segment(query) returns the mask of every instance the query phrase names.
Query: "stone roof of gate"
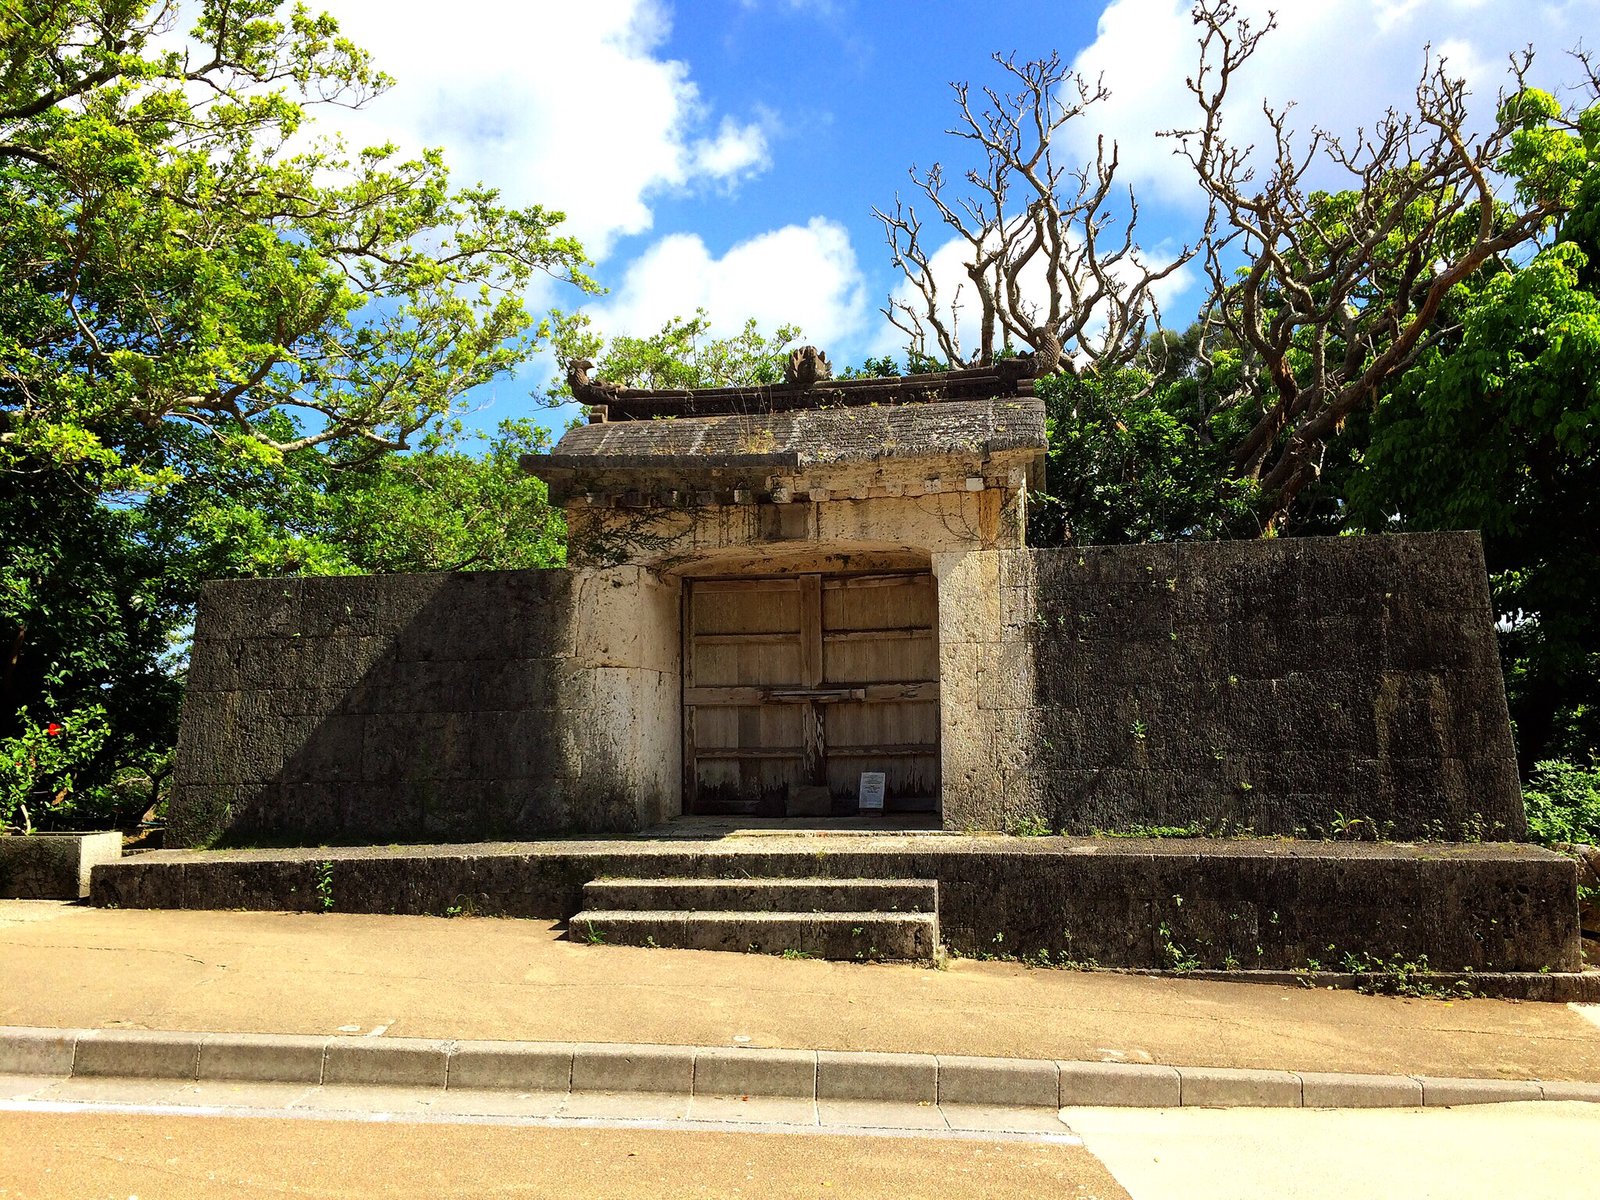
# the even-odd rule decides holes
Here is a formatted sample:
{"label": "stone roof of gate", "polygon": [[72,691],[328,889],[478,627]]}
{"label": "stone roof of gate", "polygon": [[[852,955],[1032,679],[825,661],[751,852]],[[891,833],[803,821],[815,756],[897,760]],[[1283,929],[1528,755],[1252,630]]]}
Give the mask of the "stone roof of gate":
{"label": "stone roof of gate", "polygon": [[547,469],[714,468],[722,465],[802,471],[813,467],[898,459],[986,457],[1005,451],[1043,452],[1045,445],[1043,404],[1036,397],[1020,396],[1014,398],[869,407],[786,411],[709,417],[596,423],[571,429],[549,455],[527,455],[523,464],[538,475]]}

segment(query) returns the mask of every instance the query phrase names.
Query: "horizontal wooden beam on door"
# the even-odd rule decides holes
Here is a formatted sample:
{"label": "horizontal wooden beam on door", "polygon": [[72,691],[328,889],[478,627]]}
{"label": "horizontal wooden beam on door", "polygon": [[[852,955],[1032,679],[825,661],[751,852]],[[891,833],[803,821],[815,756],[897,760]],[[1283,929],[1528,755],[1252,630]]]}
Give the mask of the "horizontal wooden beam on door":
{"label": "horizontal wooden beam on door", "polygon": [[745,706],[773,703],[932,701],[939,699],[939,683],[929,682],[871,684],[849,688],[831,688],[805,689],[789,687],[688,687],[684,689],[684,702],[689,705],[704,706]]}
{"label": "horizontal wooden beam on door", "polygon": [[830,631],[823,633],[824,642],[874,641],[887,640],[901,640],[931,638],[933,634],[931,627],[922,626],[918,627]]}
{"label": "horizontal wooden beam on door", "polygon": [[697,746],[693,755],[696,761],[716,760],[799,759],[806,757],[806,750],[801,747],[713,747]]}

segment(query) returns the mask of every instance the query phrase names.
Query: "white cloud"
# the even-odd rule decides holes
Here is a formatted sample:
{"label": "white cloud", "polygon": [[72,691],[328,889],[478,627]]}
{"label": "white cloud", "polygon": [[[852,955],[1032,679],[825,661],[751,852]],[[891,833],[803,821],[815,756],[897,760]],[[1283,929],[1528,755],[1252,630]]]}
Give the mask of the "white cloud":
{"label": "white cloud", "polygon": [[799,325],[806,341],[828,350],[835,361],[842,361],[835,352],[859,327],[867,310],[864,285],[848,232],[841,224],[818,217],[803,225],[789,225],[734,245],[718,259],[696,234],[673,234],[658,241],[629,265],[622,281],[610,297],[585,309],[605,333],[643,335],[657,331],[671,317],[692,315],[696,308],[704,308],[712,318],[714,334],[726,335],[737,331],[751,317],[768,333],[782,323]]}
{"label": "white cloud", "polygon": [[[1320,0],[1316,4],[1241,0],[1239,7],[1260,26],[1269,8],[1276,9],[1278,24],[1230,89],[1229,136],[1237,144],[1262,141],[1261,102],[1296,103],[1290,125],[1304,133],[1314,124],[1344,133],[1371,124],[1388,107],[1409,108],[1428,43],[1448,58],[1451,69],[1467,78],[1480,112],[1491,115],[1497,90],[1505,83],[1507,56],[1531,43],[1541,52],[1536,74],[1548,87],[1573,75],[1563,56],[1585,31],[1600,26],[1600,0],[1555,0],[1545,3],[1487,3],[1482,0]],[[1174,154],[1175,142],[1155,136],[1158,131],[1193,124],[1199,111],[1184,82],[1197,68],[1196,32],[1186,0],[1112,0],[1100,18],[1097,40],[1080,54],[1074,66],[1090,77],[1103,73],[1113,97],[1079,125],[1080,151],[1091,150],[1093,137],[1102,133],[1120,142],[1123,178],[1151,196],[1170,201],[1196,198],[1190,166]]]}
{"label": "white cloud", "polygon": [[649,198],[658,191],[732,185],[769,167],[770,113],[714,115],[703,101],[685,63],[657,57],[671,25],[663,0],[592,0],[579,4],[530,4],[523,0],[455,0],[447,8],[422,0],[324,0],[346,34],[373,52],[380,66],[398,80],[396,87],[360,113],[322,115],[362,143],[392,140],[407,150],[444,144],[456,180],[499,186],[508,204],[542,204],[568,213],[566,231],[580,238],[593,256],[604,257],[616,236],[646,232],[653,224]]}

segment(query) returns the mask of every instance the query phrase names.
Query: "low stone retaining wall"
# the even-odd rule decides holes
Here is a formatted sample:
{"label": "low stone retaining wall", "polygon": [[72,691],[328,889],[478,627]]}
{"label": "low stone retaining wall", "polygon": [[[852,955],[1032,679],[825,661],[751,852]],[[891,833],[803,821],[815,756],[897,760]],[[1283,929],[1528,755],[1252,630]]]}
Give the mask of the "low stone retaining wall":
{"label": "low stone retaining wall", "polygon": [[117,861],[122,855],[122,834],[118,832],[44,832],[0,837],[0,898],[33,899],[83,899],[90,894],[90,872],[94,865]]}
{"label": "low stone retaining wall", "polygon": [[464,846],[157,852],[95,870],[92,901],[107,906],[507,916],[565,920],[580,910],[583,884],[598,877],[757,877],[921,878],[938,880],[942,939],[955,954],[1122,968],[1362,972],[1397,961],[1441,972],[1570,972],[1580,969],[1576,862],[1539,848],[1513,844],[1386,845],[1276,841],[1219,841],[879,835],[870,837],[734,838],[715,843],[553,841]]}

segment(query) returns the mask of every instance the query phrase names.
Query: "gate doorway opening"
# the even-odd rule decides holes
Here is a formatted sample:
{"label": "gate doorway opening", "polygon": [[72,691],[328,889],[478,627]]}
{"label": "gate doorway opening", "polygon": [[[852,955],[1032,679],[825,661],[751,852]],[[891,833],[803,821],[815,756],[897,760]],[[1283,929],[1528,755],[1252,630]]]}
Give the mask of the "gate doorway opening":
{"label": "gate doorway opening", "polygon": [[686,579],[684,655],[685,812],[692,814],[854,816],[863,772],[883,772],[885,812],[940,812],[940,737],[937,587],[931,572],[865,573]]}

